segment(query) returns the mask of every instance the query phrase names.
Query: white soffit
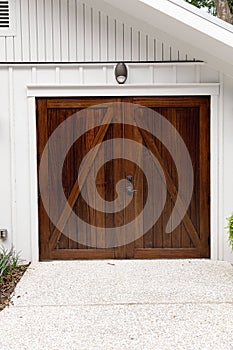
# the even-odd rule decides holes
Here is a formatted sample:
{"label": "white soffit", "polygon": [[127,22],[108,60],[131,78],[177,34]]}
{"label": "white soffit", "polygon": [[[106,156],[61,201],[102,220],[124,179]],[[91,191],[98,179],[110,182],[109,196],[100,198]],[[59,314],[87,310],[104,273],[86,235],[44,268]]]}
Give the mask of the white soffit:
{"label": "white soffit", "polygon": [[117,0],[105,0],[105,2],[114,6],[143,22],[147,23],[156,29],[157,28],[173,38],[186,44],[187,48],[193,50],[193,54],[197,55],[198,52],[202,54],[201,58],[226,74],[233,76],[233,64],[232,60],[233,54],[233,26],[209,15],[182,0]]}

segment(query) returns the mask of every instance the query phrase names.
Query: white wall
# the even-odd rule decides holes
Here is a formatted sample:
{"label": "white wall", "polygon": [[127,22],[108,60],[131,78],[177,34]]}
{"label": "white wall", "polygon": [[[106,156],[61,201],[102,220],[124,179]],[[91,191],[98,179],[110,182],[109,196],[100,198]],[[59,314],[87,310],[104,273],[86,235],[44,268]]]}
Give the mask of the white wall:
{"label": "white wall", "polygon": [[[223,223],[225,227],[227,223],[225,218],[228,217],[233,213],[233,79],[225,76],[224,79],[224,93],[223,106],[224,116],[225,116],[223,125],[224,141],[224,145],[223,152],[224,150],[223,159],[223,187],[224,191],[223,202]],[[233,262],[233,254],[230,249],[228,242],[227,230],[225,229],[223,232],[223,250],[221,253],[223,259]]]}
{"label": "white wall", "polygon": [[85,2],[78,0],[16,0],[16,36],[0,36],[0,61],[17,62],[75,62],[131,60],[180,60],[193,59],[192,55],[178,47],[164,43],[159,37],[155,35],[155,31],[149,28],[140,28],[136,21],[124,18],[120,12],[97,1],[86,0]]}
{"label": "white wall", "polygon": [[[138,94],[146,94],[151,88],[161,86],[185,86],[188,93],[192,94],[198,84],[212,83],[224,82],[224,97],[220,94],[219,105],[220,116],[224,116],[223,134],[224,144],[224,156],[220,154],[219,162],[221,166],[219,178],[225,186],[221,202],[218,207],[220,229],[216,256],[220,259],[232,259],[226,240],[224,231],[225,219],[233,209],[231,195],[233,193],[230,169],[232,148],[232,115],[233,105],[231,93],[233,88],[233,81],[229,78],[219,79],[219,73],[206,64],[194,63],[128,64],[129,77],[125,86],[120,89],[114,78],[114,63],[85,65],[71,64],[62,65],[61,62],[80,62],[132,60],[138,61],[157,60],[161,61],[180,60],[192,60],[193,56],[183,46],[177,47],[176,42],[160,31],[142,22],[141,23],[100,0],[16,0],[16,36],[0,36],[0,74],[0,157],[1,161],[0,202],[0,228],[7,228],[9,232],[8,240],[3,244],[9,247],[12,243],[17,250],[22,250],[24,259],[31,260],[33,246],[37,246],[37,233],[32,219],[32,203],[33,183],[35,175],[31,170],[30,152],[34,152],[34,161],[36,156],[32,147],[35,123],[35,114],[28,110],[27,85],[40,88],[50,85],[50,92],[58,95],[74,85],[73,94],[87,86],[92,95],[108,91],[105,87],[109,87],[119,95],[126,95],[129,87],[136,87]],[[44,64],[38,65],[37,62],[56,62],[56,64]],[[36,62],[30,65],[24,62]]]}
{"label": "white wall", "polygon": [[1,106],[0,115],[0,159],[1,163],[0,167],[1,171],[0,176],[1,181],[0,182],[0,224],[1,228],[7,228],[10,233],[9,240],[6,241],[6,246],[10,247],[10,243],[12,240],[12,210],[13,201],[12,194],[11,171],[11,122],[9,114],[9,78],[8,69],[4,68],[4,69],[0,68],[0,102]]}
{"label": "white wall", "polygon": [[[197,83],[201,83],[203,87],[208,83],[219,83],[219,74],[206,65],[194,64],[179,64],[154,65],[145,65],[133,64],[129,65],[129,79],[124,87],[120,88],[114,80],[114,64],[84,65],[80,66],[76,65],[18,65],[6,67],[0,66],[0,79],[5,83],[0,85],[0,102],[1,106],[0,119],[0,140],[1,166],[3,170],[1,174],[0,190],[2,201],[0,201],[0,227],[9,229],[9,238],[4,244],[9,247],[12,242],[17,250],[21,250],[24,258],[28,260],[32,259],[32,245],[37,247],[38,238],[36,228],[31,221],[32,214],[31,190],[35,181],[35,174],[31,172],[30,155],[33,130],[30,126],[35,126],[35,108],[32,114],[28,109],[27,85],[39,89],[48,87],[52,90],[60,87],[60,91],[73,86],[78,91],[87,86],[97,96],[100,90],[98,86],[109,87],[118,94],[124,95],[132,87],[137,87],[137,94],[144,93],[150,88],[158,86],[184,86],[192,91]],[[224,164],[223,172],[224,188],[224,208],[219,210],[222,221],[222,230],[219,234],[218,259],[228,259],[232,258],[226,243],[223,243],[224,219],[232,210],[231,200],[232,186],[231,175],[229,171],[229,165],[231,161],[232,137],[232,117],[233,105],[231,95],[233,83],[228,77],[224,79],[224,111],[225,115],[224,122],[224,159],[219,158]],[[33,158],[36,164],[36,152],[33,151]],[[37,199],[35,194],[34,200],[35,204]]]}

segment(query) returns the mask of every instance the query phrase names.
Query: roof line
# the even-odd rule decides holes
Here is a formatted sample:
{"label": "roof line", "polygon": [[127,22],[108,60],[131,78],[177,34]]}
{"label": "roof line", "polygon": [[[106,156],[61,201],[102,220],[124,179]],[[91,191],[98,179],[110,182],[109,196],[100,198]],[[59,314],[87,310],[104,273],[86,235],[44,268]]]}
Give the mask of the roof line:
{"label": "roof line", "polygon": [[28,65],[26,64],[33,65],[68,65],[66,64],[75,65],[85,65],[106,64],[116,64],[120,62],[124,62],[126,64],[155,64],[163,65],[167,64],[171,65],[175,64],[180,65],[191,64],[189,63],[196,65],[194,64],[200,65],[205,63],[204,61],[196,59],[192,59],[194,60],[163,60],[165,61],[157,60],[158,61],[150,60],[146,61],[146,60],[139,61],[131,60],[105,61],[47,61],[49,62],[43,61],[34,61],[12,62],[8,61],[2,62],[0,60],[0,66],[3,65]]}
{"label": "roof line", "polygon": [[232,33],[233,33],[233,25],[229,24],[231,23],[226,22],[219,18],[209,14],[210,13],[206,13],[200,9],[196,7],[195,6],[185,2],[184,0],[168,0],[169,2],[194,14],[201,18],[205,19],[206,20],[211,23],[215,24],[224,29]]}

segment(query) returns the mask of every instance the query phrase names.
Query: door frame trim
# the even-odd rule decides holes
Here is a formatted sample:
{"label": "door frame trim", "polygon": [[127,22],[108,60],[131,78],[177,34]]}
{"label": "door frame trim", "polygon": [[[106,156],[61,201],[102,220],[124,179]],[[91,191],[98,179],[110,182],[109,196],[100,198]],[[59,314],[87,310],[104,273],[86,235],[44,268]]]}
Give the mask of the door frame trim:
{"label": "door frame trim", "polygon": [[31,261],[39,261],[39,230],[38,207],[38,187],[37,164],[36,118],[36,97],[48,97],[75,97],[94,96],[98,97],[139,96],[196,96],[207,95],[211,97],[210,108],[210,150],[211,154],[210,159],[210,191],[211,195],[210,212],[210,258],[214,260],[223,260],[223,218],[222,214],[223,208],[223,177],[222,173],[223,137],[223,83],[215,83],[213,84],[170,84],[147,86],[135,85],[125,86],[87,86],[79,85],[75,86],[59,85],[27,85],[27,92],[28,121],[29,129],[29,145],[30,188],[30,231]]}

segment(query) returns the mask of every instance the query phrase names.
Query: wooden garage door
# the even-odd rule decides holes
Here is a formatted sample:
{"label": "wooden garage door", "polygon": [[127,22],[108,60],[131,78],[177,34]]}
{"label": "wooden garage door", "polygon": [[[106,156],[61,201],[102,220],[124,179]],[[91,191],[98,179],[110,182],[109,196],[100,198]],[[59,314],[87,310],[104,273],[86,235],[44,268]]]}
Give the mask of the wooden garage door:
{"label": "wooden garage door", "polygon": [[[39,234],[40,260],[63,259],[142,258],[194,258],[209,257],[210,215],[209,138],[210,127],[209,104],[209,97],[134,97],[130,98],[68,98],[64,99],[42,98],[37,100],[37,131],[39,190]],[[100,147],[103,142],[114,139],[125,139],[135,141],[149,149],[162,168],[167,190],[164,208],[156,223],[145,233],[146,217],[132,229],[131,236],[135,235],[135,239],[119,241],[119,245],[108,246],[104,229],[111,227],[124,227],[142,212],[148,197],[148,181],[142,169],[145,159],[138,151],[138,164],[126,159],[117,158],[111,160],[107,159],[105,151]],[[181,222],[171,233],[166,233],[166,226],[176,203],[179,188],[177,167],[171,154],[165,145],[153,135],[154,129],[163,127],[149,118],[147,128],[151,133],[140,127],[121,122],[126,115],[136,120],[135,111],[130,107],[133,105],[144,106],[144,113],[159,113],[174,126],[184,141],[191,159],[194,173],[194,188],[188,209]],[[98,157],[106,162],[98,171],[95,183],[98,194],[106,201],[111,202],[117,199],[116,185],[120,180],[127,179],[129,188],[136,191],[130,194],[125,190],[125,200],[131,195],[131,202],[120,211],[106,212],[104,207],[96,210],[89,206],[83,197],[78,179],[80,167],[82,163],[82,175],[87,183],[93,171]],[[62,167],[62,184],[64,193],[69,204],[64,206],[59,189],[59,160],[62,145],[68,145],[77,129],[82,134],[70,147]],[[45,147],[50,137],[57,128],[72,115],[76,116],[68,127],[64,128],[55,144]],[[172,144],[173,153],[179,161],[179,152],[174,135],[167,135],[169,130],[160,130]],[[71,211],[88,224],[88,228],[74,226],[70,219]],[[47,206],[46,211],[41,194],[42,187],[47,194]],[[57,223],[50,219],[50,210],[54,207]],[[188,191],[189,179],[182,182],[182,191]],[[40,166],[42,155],[46,161],[41,171]],[[157,199],[153,199],[150,204],[152,211]],[[120,122],[111,122],[117,114]],[[155,182],[151,166],[151,182]],[[94,229],[102,226],[101,234]],[[135,153],[134,147],[127,152]],[[93,129],[94,122],[100,125]],[[86,238],[85,245],[80,237]],[[92,191],[86,194],[91,198]],[[90,130],[83,134],[82,130]],[[88,155],[94,147],[95,151]],[[185,168],[181,171],[186,172]]]}

